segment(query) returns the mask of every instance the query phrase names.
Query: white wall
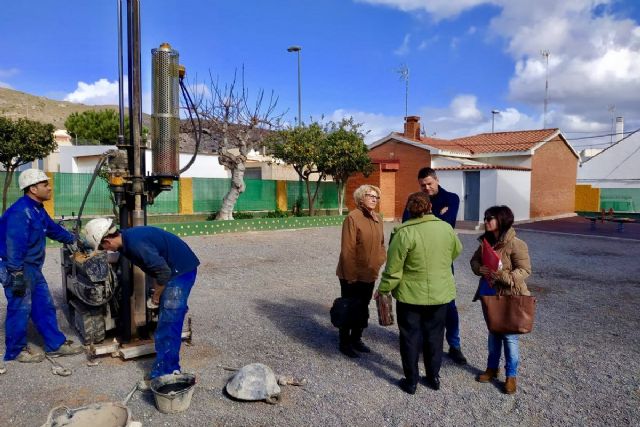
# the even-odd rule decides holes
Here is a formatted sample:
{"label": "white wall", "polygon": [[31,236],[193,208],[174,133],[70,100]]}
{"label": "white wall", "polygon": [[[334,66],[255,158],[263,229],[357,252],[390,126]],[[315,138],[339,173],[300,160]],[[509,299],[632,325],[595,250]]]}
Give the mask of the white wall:
{"label": "white wall", "polygon": [[498,201],[498,170],[492,169],[480,171],[480,196],[478,217],[481,222],[484,216],[484,212],[490,207],[500,203]]}
{"label": "white wall", "polygon": [[496,191],[495,204],[500,205],[506,205],[510,207],[513,212],[516,221],[528,220],[530,216],[531,172],[527,171],[496,170],[497,174]]}
{"label": "white wall", "polygon": [[495,155],[488,157],[476,157],[472,158],[472,160],[492,165],[501,166],[521,167],[530,168],[532,156],[528,155],[524,156],[500,155]]}
{"label": "white wall", "polygon": [[607,188],[640,188],[640,173],[638,166],[640,163],[640,133],[635,133],[624,140],[612,146],[584,162],[579,166],[577,180],[578,184],[590,184],[596,187]]}
{"label": "white wall", "polygon": [[463,175],[462,171],[437,171],[437,174],[439,181],[441,187],[450,192],[452,192],[458,195],[460,199],[460,206],[458,211],[457,220],[462,220],[464,217],[464,194]]}

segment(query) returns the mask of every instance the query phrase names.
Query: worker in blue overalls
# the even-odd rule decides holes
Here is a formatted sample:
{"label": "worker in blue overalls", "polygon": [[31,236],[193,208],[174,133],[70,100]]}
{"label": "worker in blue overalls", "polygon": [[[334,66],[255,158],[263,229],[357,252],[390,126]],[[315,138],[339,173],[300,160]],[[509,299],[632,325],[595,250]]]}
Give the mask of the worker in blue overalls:
{"label": "worker in blue overalls", "polygon": [[27,325],[30,317],[44,340],[44,349],[47,355],[54,357],[82,353],[83,347],[68,340],[58,327],[56,316],[56,312],[48,285],[42,271],[45,255],[46,237],[75,247],[74,236],[63,227],[53,221],[44,208],[43,203],[51,198],[52,192],[48,177],[43,171],[36,169],[27,169],[19,175],[19,187],[25,193],[0,217],[0,281],[3,285],[8,304],[5,325],[5,348],[4,361],[15,360],[26,363],[41,362],[46,355],[27,344]]}
{"label": "worker in blue overalls", "polygon": [[88,222],[85,228],[85,236],[88,244],[94,248],[119,252],[148,275],[155,280],[154,288],[149,304],[159,307],[159,321],[154,335],[156,359],[148,379],[180,371],[179,358],[183,322],[188,309],[187,302],[191,289],[195,282],[199,260],[187,244],[175,235],[155,227],[141,226],[118,230],[111,219],[97,218]]}

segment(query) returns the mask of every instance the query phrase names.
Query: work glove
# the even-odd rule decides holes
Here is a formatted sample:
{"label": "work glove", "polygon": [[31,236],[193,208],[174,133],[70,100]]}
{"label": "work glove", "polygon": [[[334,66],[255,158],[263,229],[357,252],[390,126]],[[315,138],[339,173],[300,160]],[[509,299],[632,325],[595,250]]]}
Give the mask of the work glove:
{"label": "work glove", "polygon": [[11,273],[10,282],[13,295],[17,297],[24,297],[26,293],[26,282],[22,271],[18,272]]}
{"label": "work glove", "polygon": [[78,245],[75,240],[74,242],[67,244],[66,245],[67,249],[72,253],[75,253],[79,251],[79,249]]}

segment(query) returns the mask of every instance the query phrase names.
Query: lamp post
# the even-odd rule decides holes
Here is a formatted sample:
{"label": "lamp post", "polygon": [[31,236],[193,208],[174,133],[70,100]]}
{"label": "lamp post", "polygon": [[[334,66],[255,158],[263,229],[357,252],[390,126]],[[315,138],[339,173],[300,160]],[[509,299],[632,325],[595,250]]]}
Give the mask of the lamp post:
{"label": "lamp post", "polygon": [[500,114],[500,111],[497,110],[493,110],[491,111],[492,115],[492,133],[494,133],[494,128],[495,116],[496,114]]}
{"label": "lamp post", "polygon": [[300,52],[302,48],[301,46],[293,45],[286,50],[289,52],[297,52],[297,58],[298,90],[298,126],[302,126],[301,115],[301,79],[300,56]]}

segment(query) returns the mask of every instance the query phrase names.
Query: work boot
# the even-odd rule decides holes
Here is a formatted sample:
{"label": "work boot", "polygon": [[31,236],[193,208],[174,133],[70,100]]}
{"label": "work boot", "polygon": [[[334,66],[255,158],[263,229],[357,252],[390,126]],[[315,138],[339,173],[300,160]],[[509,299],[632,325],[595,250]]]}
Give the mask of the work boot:
{"label": "work boot", "polygon": [[357,351],[363,353],[371,353],[371,349],[365,344],[363,342],[361,339],[356,340],[358,341],[353,341],[352,344],[352,348]]}
{"label": "work boot", "polygon": [[460,348],[458,348],[450,347],[449,350],[448,354],[449,356],[454,362],[455,363],[459,365],[463,365],[467,364],[467,360],[464,356]]}
{"label": "work boot", "polygon": [[398,384],[401,389],[405,392],[411,395],[413,395],[416,393],[417,385],[416,383],[411,383],[408,379],[404,378],[403,378],[399,380]]}
{"label": "work boot", "polygon": [[487,368],[486,368],[485,372],[481,374],[479,374],[476,378],[477,381],[483,383],[487,383],[491,381],[492,379],[497,378],[499,369]]}
{"label": "work boot", "polygon": [[504,393],[509,394],[515,394],[517,389],[516,381],[516,377],[506,377],[506,380],[504,386]]}
{"label": "work boot", "polygon": [[17,361],[23,363],[39,363],[43,361],[45,357],[44,353],[38,351],[33,349],[29,346],[26,346],[18,355],[16,358]]}
{"label": "work boot", "polygon": [[66,340],[57,350],[50,352],[45,353],[50,357],[58,357],[62,356],[75,355],[84,352],[84,347],[78,344],[74,344],[72,340]]}

